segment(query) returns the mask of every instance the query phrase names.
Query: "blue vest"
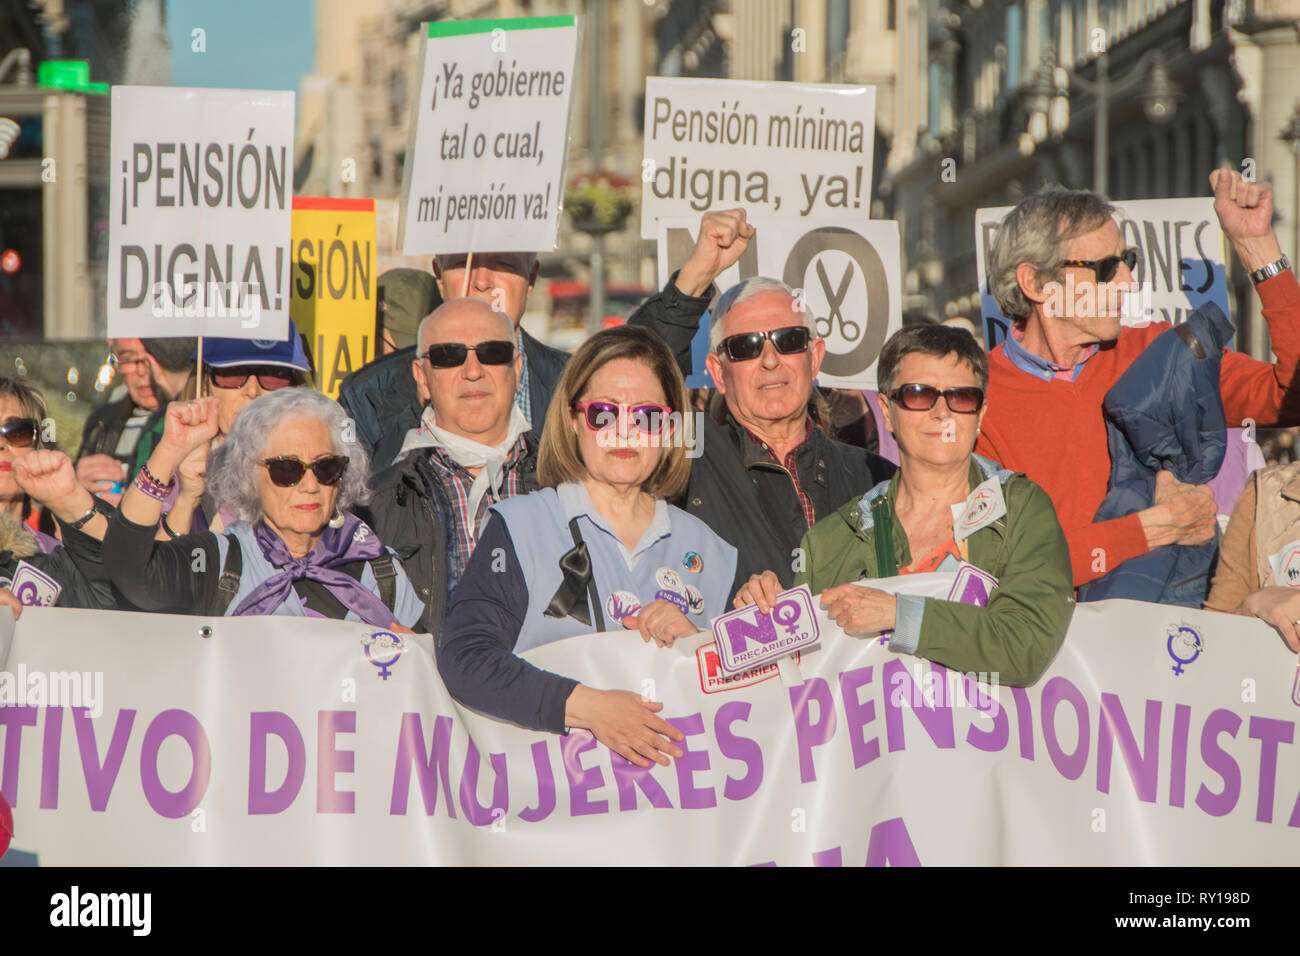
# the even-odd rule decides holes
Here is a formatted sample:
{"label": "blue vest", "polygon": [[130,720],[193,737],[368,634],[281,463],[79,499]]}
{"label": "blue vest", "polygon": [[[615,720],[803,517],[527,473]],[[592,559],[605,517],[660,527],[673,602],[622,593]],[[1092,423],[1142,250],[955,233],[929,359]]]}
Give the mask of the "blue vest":
{"label": "blue vest", "polygon": [[[212,572],[219,573],[225,562],[229,546],[229,536],[236,538],[241,548],[242,568],[238,590],[226,609],[225,616],[233,616],[235,610],[256,587],[268,579],[280,573],[267,559],[256,539],[251,524],[241,520],[228,525],[222,534],[215,535],[219,554],[219,567]],[[393,563],[396,573],[394,619],[408,628],[418,622],[424,607],[404,571],[399,560],[394,559]],[[272,611],[273,615],[309,616],[295,590],[290,589],[284,601]],[[368,562],[362,570],[360,584],[375,595],[379,594],[377,582]],[[350,609],[344,620],[358,622],[362,620]]]}
{"label": "blue vest", "polygon": [[580,499],[581,505],[569,512],[556,489],[547,488],[498,503],[490,509],[506,522],[530,596],[514,651],[518,652],[579,634],[595,632],[596,617],[589,628],[572,617],[557,619],[543,615],[562,580],[559,559],[575,545],[567,523],[577,513],[579,531],[587,546],[606,630],[619,630],[619,617],[635,611],[629,604],[649,605],[663,589],[702,598],[686,616],[701,629],[708,629],[710,620],[726,611],[736,569],[736,551],[699,519],[662,501],[657,503],[656,517],[632,556],[592,506],[583,486],[571,482],[563,487],[571,501]]}

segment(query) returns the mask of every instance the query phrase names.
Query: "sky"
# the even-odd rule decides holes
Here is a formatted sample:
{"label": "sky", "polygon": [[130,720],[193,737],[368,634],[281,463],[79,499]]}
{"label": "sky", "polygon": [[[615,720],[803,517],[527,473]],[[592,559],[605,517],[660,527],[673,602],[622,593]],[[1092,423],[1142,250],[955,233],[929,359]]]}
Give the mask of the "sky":
{"label": "sky", "polygon": [[[172,84],[176,86],[291,90],[297,92],[301,75],[312,72],[314,59],[313,0],[166,0],[167,31],[172,49]],[[206,52],[193,52],[193,29],[204,29]]]}

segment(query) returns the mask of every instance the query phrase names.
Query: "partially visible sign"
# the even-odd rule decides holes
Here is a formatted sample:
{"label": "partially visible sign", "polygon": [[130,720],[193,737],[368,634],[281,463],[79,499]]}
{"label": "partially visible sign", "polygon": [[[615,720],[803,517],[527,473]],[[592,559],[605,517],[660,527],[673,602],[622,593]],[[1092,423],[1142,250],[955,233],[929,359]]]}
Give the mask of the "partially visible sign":
{"label": "partially visible sign", "polygon": [[115,86],[112,90],[110,236],[107,327],[108,338],[208,336],[282,341],[288,335],[290,203],[293,187],[294,96],[293,92]]}
{"label": "partially visible sign", "polygon": [[738,675],[817,645],[820,631],[811,593],[806,584],[778,594],[770,613],[761,613],[755,604],[725,613],[712,623],[719,661],[723,670],[732,675]]}
{"label": "partially visible sign", "polygon": [[[1117,204],[1120,235],[1125,246],[1137,248],[1139,254],[1133,275],[1140,288],[1126,297],[1122,324],[1141,328],[1155,321],[1179,324],[1201,305],[1212,301],[1230,316],[1223,233],[1213,209],[1213,197],[1137,200]],[[991,350],[1005,339],[1012,321],[1002,313],[989,287],[988,263],[1000,222],[1013,207],[991,207],[976,210],[975,243],[985,347]],[[1065,287],[1067,309],[1084,291],[1082,284],[1076,292]]]}
{"label": "partially visible sign", "polygon": [[293,197],[292,261],[293,265],[291,312],[295,324],[313,349],[317,388],[337,400],[339,385],[347,375],[369,362],[377,354],[376,269],[376,223],[374,199]]}
{"label": "partially visible sign", "polygon": [[400,245],[404,255],[489,251],[534,252],[555,249],[559,211],[563,206],[564,172],[568,149],[568,124],[579,35],[579,18],[571,16],[542,17],[430,23],[423,54],[421,82],[404,173]]}
{"label": "partially visible sign", "polygon": [[659,219],[698,215],[709,210],[743,206],[755,216],[856,228],[869,215],[874,143],[875,87],[680,78],[648,77],[646,81],[642,209],[642,239],[656,239]]}
{"label": "partially visible sign", "polygon": [[[811,319],[814,332],[826,341],[826,353],[817,379],[819,385],[838,388],[875,389],[875,367],[882,345],[902,324],[899,230],[896,221],[862,219],[851,229],[821,221],[747,220],[757,229],[741,259],[715,280],[720,292],[744,279],[759,275],[780,279],[796,290]],[[695,244],[699,223],[698,218],[661,220],[658,238],[659,287],[686,262]],[[686,383],[691,387],[707,387],[714,384],[705,367],[709,336],[707,313],[692,344],[692,374]]]}

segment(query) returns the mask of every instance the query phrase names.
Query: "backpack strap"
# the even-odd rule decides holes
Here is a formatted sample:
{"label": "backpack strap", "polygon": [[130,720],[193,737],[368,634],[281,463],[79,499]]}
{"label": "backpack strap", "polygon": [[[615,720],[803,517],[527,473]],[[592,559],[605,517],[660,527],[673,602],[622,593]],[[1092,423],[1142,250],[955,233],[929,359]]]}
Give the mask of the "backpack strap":
{"label": "backpack strap", "polygon": [[216,616],[224,616],[239,589],[242,572],[242,551],[238,540],[232,535],[225,535],[228,545],[226,555],[218,582],[217,589],[209,606],[209,614]]}
{"label": "backpack strap", "polygon": [[396,592],[396,572],[393,562],[393,555],[386,550],[382,555],[368,562],[375,577],[379,591],[380,600],[391,610],[395,608]]}

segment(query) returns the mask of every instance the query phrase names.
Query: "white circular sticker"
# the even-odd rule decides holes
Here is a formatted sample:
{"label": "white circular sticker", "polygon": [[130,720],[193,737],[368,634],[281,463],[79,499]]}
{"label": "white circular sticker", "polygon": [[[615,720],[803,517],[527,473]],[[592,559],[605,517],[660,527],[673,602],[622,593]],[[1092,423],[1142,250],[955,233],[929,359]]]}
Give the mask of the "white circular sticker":
{"label": "white circular sticker", "polygon": [[684,584],[680,575],[675,571],[666,567],[662,567],[656,573],[656,581],[661,588],[673,591],[680,594],[684,592]]}
{"label": "white circular sticker", "polygon": [[698,615],[703,613],[704,607],[704,599],[700,590],[693,586],[687,585],[685,594],[689,607],[690,613]]}

